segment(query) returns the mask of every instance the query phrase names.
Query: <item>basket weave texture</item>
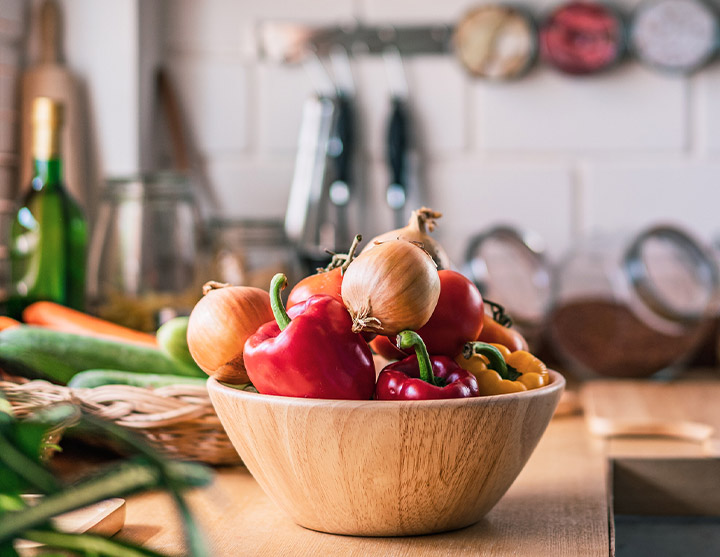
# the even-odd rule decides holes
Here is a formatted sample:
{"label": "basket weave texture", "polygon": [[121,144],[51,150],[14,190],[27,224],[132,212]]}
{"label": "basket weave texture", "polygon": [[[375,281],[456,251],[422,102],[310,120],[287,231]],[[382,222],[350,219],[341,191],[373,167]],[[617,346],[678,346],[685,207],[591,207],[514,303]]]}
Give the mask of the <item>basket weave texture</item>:
{"label": "basket weave texture", "polygon": [[172,385],[154,389],[122,385],[107,385],[85,389],[75,389],[38,380],[21,383],[0,380],[0,389],[11,404],[16,415],[20,417],[32,414],[34,410],[52,403],[69,402],[77,406],[84,412],[113,422],[146,438],[149,443],[169,457],[215,465],[228,465],[241,463],[214,410],[205,387],[190,385]]}

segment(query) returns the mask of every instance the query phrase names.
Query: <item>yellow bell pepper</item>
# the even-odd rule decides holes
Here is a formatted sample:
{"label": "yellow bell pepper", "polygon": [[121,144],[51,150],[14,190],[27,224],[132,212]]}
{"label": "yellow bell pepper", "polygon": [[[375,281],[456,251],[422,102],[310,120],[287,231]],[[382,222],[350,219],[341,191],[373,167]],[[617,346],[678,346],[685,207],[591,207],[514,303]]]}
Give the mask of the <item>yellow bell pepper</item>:
{"label": "yellow bell pepper", "polygon": [[465,345],[463,353],[456,358],[457,363],[476,376],[480,395],[492,395],[519,392],[544,386],[548,383],[548,373],[545,364],[531,353],[521,350],[512,352],[503,345],[473,342]]}

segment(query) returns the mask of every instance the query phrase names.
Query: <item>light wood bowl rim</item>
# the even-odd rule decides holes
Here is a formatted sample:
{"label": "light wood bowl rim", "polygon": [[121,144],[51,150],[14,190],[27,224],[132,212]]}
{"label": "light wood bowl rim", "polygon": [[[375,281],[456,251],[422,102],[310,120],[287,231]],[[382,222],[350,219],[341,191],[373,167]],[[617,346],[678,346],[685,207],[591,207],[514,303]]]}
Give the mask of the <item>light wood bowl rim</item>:
{"label": "light wood bowl rim", "polygon": [[562,391],[565,387],[566,382],[564,376],[555,370],[548,370],[550,378],[550,383],[542,387],[521,392],[463,398],[401,401],[375,400],[322,399],[259,394],[242,390],[225,385],[210,377],[207,383],[208,390],[212,390],[224,396],[230,396],[246,401],[264,402],[276,406],[336,407],[341,406],[345,408],[375,408],[379,409],[396,408],[400,405],[406,406],[433,407],[443,406],[458,407],[466,405],[473,406],[483,406],[493,402],[502,402],[509,403],[514,400],[550,396],[557,391]]}

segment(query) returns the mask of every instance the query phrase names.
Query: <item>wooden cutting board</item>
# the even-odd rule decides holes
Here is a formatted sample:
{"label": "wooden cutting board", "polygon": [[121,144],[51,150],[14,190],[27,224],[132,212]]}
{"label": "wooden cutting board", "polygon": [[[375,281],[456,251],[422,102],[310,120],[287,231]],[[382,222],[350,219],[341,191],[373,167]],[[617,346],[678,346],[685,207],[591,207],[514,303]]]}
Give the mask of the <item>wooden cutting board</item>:
{"label": "wooden cutting board", "polygon": [[667,436],[705,443],[710,447],[720,447],[720,379],[690,380],[665,382],[642,380],[630,380],[594,381],[584,384],[581,389],[581,401],[590,433],[603,437],[624,436]]}
{"label": "wooden cutting board", "polygon": [[62,62],[61,47],[61,16],[58,4],[55,0],[45,0],[40,7],[37,29],[40,35],[40,60],[24,72],[21,81],[21,114],[20,190],[27,188],[32,177],[32,155],[31,151],[32,135],[31,109],[33,99],[40,96],[45,96],[64,103],[64,123],[61,141],[64,175],[66,186],[73,196],[83,207],[87,208],[88,193],[86,189],[84,165],[83,119],[84,115],[79,100],[79,85],[77,79]]}
{"label": "wooden cutting board", "polygon": [[[126,510],[124,498],[112,498],[81,509],[58,516],[52,522],[58,530],[68,533],[91,533],[109,537],[118,532],[124,526]],[[15,545],[22,557],[27,557],[38,554],[38,549],[43,546],[36,543],[22,540]],[[40,496],[25,496],[26,500],[39,499]]]}

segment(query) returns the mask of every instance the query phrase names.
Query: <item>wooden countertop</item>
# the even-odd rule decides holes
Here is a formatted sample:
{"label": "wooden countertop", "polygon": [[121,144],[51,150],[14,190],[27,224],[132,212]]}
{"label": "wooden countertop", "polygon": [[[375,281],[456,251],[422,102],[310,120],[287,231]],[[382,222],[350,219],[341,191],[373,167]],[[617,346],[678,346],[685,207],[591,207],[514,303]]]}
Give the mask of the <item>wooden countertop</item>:
{"label": "wooden countertop", "polygon": [[[608,556],[610,546],[605,483],[605,459],[593,447],[580,416],[554,418],[530,460],[512,487],[495,508],[478,524],[458,531],[430,536],[399,538],[353,538],[310,531],[296,525],[268,499],[245,468],[219,469],[213,486],[190,495],[191,504],[205,532],[213,555],[364,555],[499,555]],[[171,554],[183,554],[182,533],[170,501],[163,494],[147,494],[128,499],[126,525],[121,534],[125,538]]]}
{"label": "wooden countertop", "polygon": [[[525,468],[510,489],[493,510],[476,525],[453,532],[427,536],[399,538],[361,538],[340,536],[310,531],[296,525],[266,496],[246,469],[242,467],[218,469],[216,479],[210,487],[192,493],[188,499],[205,533],[212,556],[260,555],[344,555],[373,556],[438,555],[601,556],[606,557],[612,553],[609,519],[607,473],[609,458],[622,457],[709,456],[701,443],[661,438],[634,438],[602,439],[589,434],[583,416],[576,415],[554,417]],[[184,555],[184,547],[181,527],[169,498],[162,493],[150,493],[128,499],[126,524],[119,536],[172,555]]]}

